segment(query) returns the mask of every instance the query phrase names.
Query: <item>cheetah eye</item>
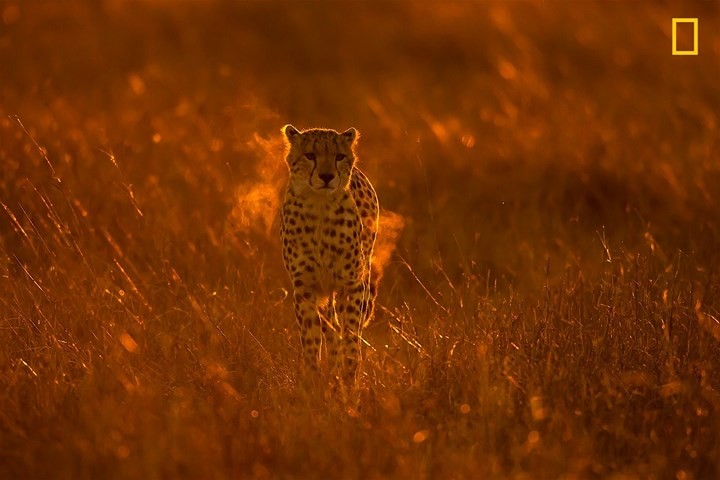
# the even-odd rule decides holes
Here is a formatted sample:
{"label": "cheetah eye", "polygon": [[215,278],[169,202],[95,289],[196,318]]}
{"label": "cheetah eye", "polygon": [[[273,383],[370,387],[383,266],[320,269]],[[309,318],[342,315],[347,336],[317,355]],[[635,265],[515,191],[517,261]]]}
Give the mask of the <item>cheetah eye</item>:
{"label": "cheetah eye", "polygon": [[304,155],[308,160],[315,161],[316,157],[317,156],[313,153],[305,153]]}
{"label": "cheetah eye", "polygon": [[346,155],[342,154],[337,154],[336,157],[336,161],[339,162],[345,159],[346,157]]}

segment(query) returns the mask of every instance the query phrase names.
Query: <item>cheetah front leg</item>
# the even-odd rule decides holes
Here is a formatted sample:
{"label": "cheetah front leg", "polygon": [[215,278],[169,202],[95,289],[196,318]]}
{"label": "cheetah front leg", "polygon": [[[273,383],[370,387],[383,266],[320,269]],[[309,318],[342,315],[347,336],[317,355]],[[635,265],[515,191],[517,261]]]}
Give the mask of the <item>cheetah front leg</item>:
{"label": "cheetah front leg", "polygon": [[316,369],[318,366],[319,354],[323,336],[321,320],[318,310],[317,298],[316,294],[306,287],[296,285],[294,292],[294,302],[296,318],[299,326],[305,363],[311,368]]}
{"label": "cheetah front leg", "polygon": [[363,307],[365,296],[365,286],[363,281],[358,281],[347,286],[339,294],[337,298],[337,313],[340,326],[341,346],[338,356],[336,359],[336,365],[348,376],[353,376],[356,370],[358,364],[362,322],[364,314]]}

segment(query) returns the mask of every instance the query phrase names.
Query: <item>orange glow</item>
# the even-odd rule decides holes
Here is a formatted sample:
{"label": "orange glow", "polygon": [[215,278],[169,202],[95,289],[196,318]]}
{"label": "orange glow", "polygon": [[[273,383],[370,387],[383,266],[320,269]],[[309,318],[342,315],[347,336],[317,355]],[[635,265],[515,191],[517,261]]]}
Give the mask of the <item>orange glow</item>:
{"label": "orange glow", "polygon": [[[2,0],[0,12],[0,478],[388,478],[720,478],[720,82],[720,6],[716,0],[656,1],[444,1]],[[283,265],[278,216],[288,176],[281,126],[359,129],[358,162],[378,193],[380,212],[371,276],[379,281],[373,320],[364,326],[357,378],[338,378],[332,370],[313,371],[303,363],[293,287]],[[351,304],[335,302],[338,320],[348,316]],[[317,316],[332,316],[330,296]],[[311,300],[305,324],[316,321]],[[335,232],[316,228],[314,238]]]}
{"label": "orange glow", "polygon": [[269,238],[273,235],[272,227],[278,214],[279,202],[279,191],[274,185],[249,183],[239,186],[235,192],[236,201],[230,216],[230,221],[236,231],[245,233],[254,232],[260,233]]}
{"label": "orange glow", "polygon": [[373,272],[381,280],[385,268],[397,246],[398,241],[403,230],[405,222],[402,216],[393,212],[381,209],[379,221],[378,234],[373,254],[372,267],[373,265]]}

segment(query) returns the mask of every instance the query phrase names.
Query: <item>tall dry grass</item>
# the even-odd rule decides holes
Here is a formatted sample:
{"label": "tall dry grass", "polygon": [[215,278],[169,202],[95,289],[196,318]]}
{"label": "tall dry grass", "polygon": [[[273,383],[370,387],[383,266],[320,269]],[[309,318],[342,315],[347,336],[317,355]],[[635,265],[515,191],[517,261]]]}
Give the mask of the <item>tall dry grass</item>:
{"label": "tall dry grass", "polygon": [[[0,7],[0,303],[0,478],[714,478],[720,475],[720,336],[718,119],[720,62],[720,11],[714,3],[515,3],[126,2],[4,2]],[[368,343],[357,384],[349,389],[304,371],[277,240],[277,208],[285,174],[278,128],[289,121],[299,126],[357,127],[363,134],[359,156],[385,208],[380,243],[384,273],[376,322],[364,332]],[[700,17],[700,56],[670,57],[670,17]]]}

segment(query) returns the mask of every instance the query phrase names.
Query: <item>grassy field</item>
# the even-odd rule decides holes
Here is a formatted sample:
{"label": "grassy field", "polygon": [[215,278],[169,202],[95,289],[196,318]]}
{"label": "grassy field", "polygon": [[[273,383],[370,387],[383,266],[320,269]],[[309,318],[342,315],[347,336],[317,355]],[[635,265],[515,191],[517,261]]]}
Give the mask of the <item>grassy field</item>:
{"label": "grassy field", "polygon": [[[713,2],[348,2],[106,1],[86,2],[1,2],[0,8],[0,478],[114,479],[335,478],[720,479],[720,4]],[[363,334],[368,342],[356,385],[346,389],[301,368],[299,339],[279,249],[277,207],[287,174],[279,128],[285,124],[359,129],[361,166],[377,187],[383,213],[378,261],[384,265],[377,319]],[[671,56],[671,17],[699,17],[699,56]]]}

